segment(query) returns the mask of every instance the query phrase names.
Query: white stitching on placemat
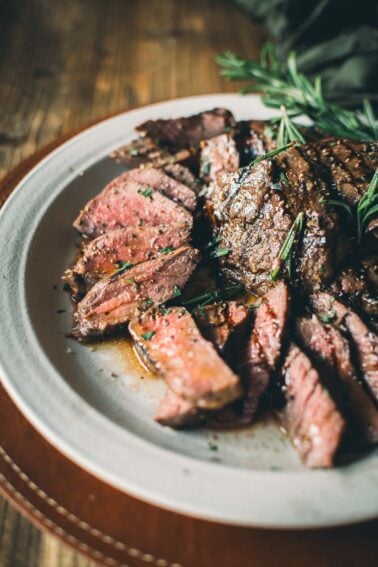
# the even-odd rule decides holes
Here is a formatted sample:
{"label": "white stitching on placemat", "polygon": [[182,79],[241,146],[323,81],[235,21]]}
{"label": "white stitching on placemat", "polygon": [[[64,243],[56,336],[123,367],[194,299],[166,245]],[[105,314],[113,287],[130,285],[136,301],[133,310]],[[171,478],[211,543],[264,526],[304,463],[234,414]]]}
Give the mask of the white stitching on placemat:
{"label": "white stitching on placemat", "polygon": [[46,526],[54,533],[68,543],[73,544],[79,549],[89,555],[96,560],[100,560],[104,563],[112,567],[116,566],[123,567],[130,567],[126,564],[109,557],[98,551],[92,549],[88,546],[66,532],[45,516],[38,510],[15,489],[7,480],[1,472],[0,474],[0,479],[8,491],[12,493],[22,504],[32,512],[34,516]]}
{"label": "white stitching on placemat", "polygon": [[[162,558],[156,558],[153,555],[131,547],[115,539],[81,520],[62,506],[57,503],[57,501],[50,497],[31,480],[10,457],[0,445],[0,454],[4,460],[12,469],[25,483],[34,492],[50,506],[56,510],[61,515],[80,527],[84,531],[97,538],[118,550],[124,551],[131,557],[137,558],[147,563],[153,563],[157,567],[184,567],[178,563],[172,563]],[[59,535],[65,534],[66,541],[75,540],[75,544],[81,542],[67,533],[47,518],[12,487],[1,473],[0,476],[11,491],[18,495],[18,497],[28,508],[32,509],[37,518],[43,518],[45,524]],[[109,565],[122,565],[122,567],[129,567],[110,558],[103,556],[107,559]],[[80,544],[95,554],[101,553],[91,549],[85,544]]]}

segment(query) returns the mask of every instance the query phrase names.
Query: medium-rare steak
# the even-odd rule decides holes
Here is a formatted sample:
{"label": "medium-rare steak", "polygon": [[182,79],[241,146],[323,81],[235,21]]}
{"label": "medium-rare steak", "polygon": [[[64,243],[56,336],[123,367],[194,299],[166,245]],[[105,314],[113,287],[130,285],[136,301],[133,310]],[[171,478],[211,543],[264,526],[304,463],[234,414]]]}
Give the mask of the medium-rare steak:
{"label": "medium-rare steak", "polygon": [[188,247],[182,247],[172,252],[140,264],[130,269],[104,279],[95,284],[78,305],[74,318],[75,322],[74,335],[82,339],[101,336],[110,332],[138,316],[149,307],[163,303],[174,297],[178,296],[200,259],[200,254],[198,250]]}
{"label": "medium-rare steak", "polygon": [[344,330],[350,338],[355,348],[364,378],[373,396],[378,400],[378,336],[370,330],[355,312],[338,301],[329,294],[324,292],[312,296],[311,300],[313,305],[321,320],[329,322],[337,328]]}
{"label": "medium-rare steak", "polygon": [[223,361],[217,353],[213,345],[202,337],[192,317],[185,308],[176,307],[165,310],[150,310],[130,323],[129,328],[138,348],[149,361],[159,375],[163,377],[168,386],[175,394],[200,408],[213,409],[221,407],[238,397],[241,393],[239,379]]}
{"label": "medium-rare steak", "polygon": [[[203,337],[212,343],[223,359],[230,361],[230,359],[236,357],[239,350],[238,342],[243,336],[249,315],[248,310],[244,305],[240,305],[233,301],[211,304],[194,310],[192,314]],[[155,415],[155,419],[164,425],[168,425],[172,427],[180,427],[192,425],[197,423],[206,415],[198,409],[194,403],[183,399],[169,390],[163,399]],[[219,422],[219,414],[215,422]]]}
{"label": "medium-rare steak", "polygon": [[328,199],[331,195],[329,187],[319,176],[318,167],[309,160],[303,147],[292,147],[273,158],[242,169],[236,173],[224,175],[214,183],[206,206],[214,228],[214,236],[220,239],[220,246],[230,252],[221,259],[221,266],[226,276],[245,285],[249,290],[260,295],[266,292],[271,285],[271,273],[290,229],[300,213],[305,215],[304,229],[298,237],[294,252],[297,276],[306,289],[317,289],[335,276],[335,271],[345,255],[348,244],[340,224],[339,212],[331,210],[322,203],[322,199]]}
{"label": "medium-rare steak", "polygon": [[188,243],[190,238],[190,225],[167,225],[132,227],[123,228],[109,232],[94,239],[84,248],[82,254],[73,266],[65,272],[63,278],[70,286],[73,297],[76,301],[82,296],[98,281],[120,269],[128,263],[135,265],[153,258],[162,253],[167,253]]}
{"label": "medium-rare steak", "polygon": [[201,410],[191,401],[186,400],[168,389],[164,397],[160,403],[153,418],[162,425],[169,426],[173,428],[195,425],[201,420],[202,414]]}
{"label": "medium-rare steak", "polygon": [[171,199],[184,207],[190,211],[194,211],[196,207],[196,195],[190,188],[168,175],[161,169],[157,169],[152,167],[150,168],[143,168],[133,169],[127,172],[122,176],[125,182],[130,181],[134,181],[154,190],[159,191]]}
{"label": "medium-rare steak", "polygon": [[166,119],[150,120],[137,127],[136,130],[144,136],[150,138],[160,146],[172,152],[193,147],[198,146],[201,141],[217,136],[235,125],[235,121],[230,111],[222,108],[215,108],[215,109],[191,116],[174,119]]}
{"label": "medium-rare steak", "polygon": [[193,310],[193,316],[200,330],[202,335],[214,345],[218,352],[226,358],[233,353],[231,351],[235,340],[237,341],[247,322],[249,314],[247,307],[234,301],[227,301],[216,303],[200,308]]}
{"label": "medium-rare steak", "polygon": [[197,180],[191,171],[186,167],[178,163],[174,163],[166,165],[162,168],[164,172],[178,182],[188,187],[197,194],[200,190],[200,186]]}
{"label": "medium-rare steak", "polygon": [[339,410],[344,410],[346,419],[350,415],[358,428],[370,442],[378,442],[378,410],[375,404],[358,380],[356,372],[351,360],[351,355],[348,341],[333,327],[327,324],[322,324],[316,316],[309,318],[301,318],[296,321],[296,334],[305,351],[316,361],[321,370],[321,374],[332,393],[335,400],[339,400]]}
{"label": "medium-rare steak", "polygon": [[282,353],[284,335],[286,330],[289,306],[289,294],[288,289],[284,282],[280,282],[263,297],[259,306],[256,310],[252,330],[240,367],[240,373],[245,389],[245,394],[241,419],[245,424],[253,420],[260,399],[268,387],[270,379],[275,372]]}
{"label": "medium-rare steak", "polygon": [[318,373],[312,365],[309,359],[296,345],[292,344],[284,363],[282,373],[283,389],[286,400],[286,404],[280,413],[282,424],[287,431],[297,451],[306,465],[313,468],[324,467],[331,467],[334,461],[334,457],[341,441],[345,426],[344,420],[328,392],[323,386]]}
{"label": "medium-rare steak", "polygon": [[237,171],[239,167],[239,155],[232,135],[225,133],[201,143],[202,146],[200,160],[200,175],[204,182],[208,183],[215,180],[220,174]]}
{"label": "medium-rare steak", "polygon": [[75,221],[74,226],[79,232],[92,238],[119,228],[149,225],[154,226],[165,224],[192,224],[192,215],[186,209],[174,202],[159,191],[140,183],[130,180],[128,172],[110,182],[100,194],[88,202]]}

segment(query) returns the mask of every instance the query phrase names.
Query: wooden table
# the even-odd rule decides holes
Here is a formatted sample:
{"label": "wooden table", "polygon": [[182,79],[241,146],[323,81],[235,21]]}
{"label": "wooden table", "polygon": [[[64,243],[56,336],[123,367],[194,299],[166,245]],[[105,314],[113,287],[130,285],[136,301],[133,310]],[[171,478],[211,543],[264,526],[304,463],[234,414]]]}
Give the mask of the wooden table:
{"label": "wooden table", "polygon": [[[91,121],[135,105],[143,105],[170,98],[197,94],[232,91],[237,88],[220,77],[213,61],[214,55],[227,49],[252,57],[257,55],[264,38],[263,32],[241,11],[229,2],[219,0],[0,0],[0,177],[43,145]],[[81,567],[95,565],[49,536],[41,533],[1,498],[0,503],[0,567]]]}

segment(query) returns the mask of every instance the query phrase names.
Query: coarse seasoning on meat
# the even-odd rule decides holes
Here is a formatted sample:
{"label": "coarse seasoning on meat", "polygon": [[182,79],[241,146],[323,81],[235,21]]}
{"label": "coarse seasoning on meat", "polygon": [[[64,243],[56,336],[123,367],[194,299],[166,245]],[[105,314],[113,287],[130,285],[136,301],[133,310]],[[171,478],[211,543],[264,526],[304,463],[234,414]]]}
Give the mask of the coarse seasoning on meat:
{"label": "coarse seasoning on meat", "polygon": [[63,278],[70,286],[73,297],[77,299],[84,295],[98,281],[109,275],[117,273],[120,269],[125,268],[129,265],[135,265],[153,258],[161,254],[165,254],[189,243],[191,227],[187,225],[172,225],[129,227],[115,230],[104,234],[91,241],[85,246],[81,255],[74,265],[66,271]]}
{"label": "coarse seasoning on meat", "polygon": [[100,281],[92,287],[78,305],[74,317],[75,321],[74,334],[80,339],[92,338],[107,334],[120,326],[124,325],[150,307],[163,303],[179,295],[200,259],[199,251],[189,247],[182,247],[174,251],[151,260],[141,263],[136,266]]}

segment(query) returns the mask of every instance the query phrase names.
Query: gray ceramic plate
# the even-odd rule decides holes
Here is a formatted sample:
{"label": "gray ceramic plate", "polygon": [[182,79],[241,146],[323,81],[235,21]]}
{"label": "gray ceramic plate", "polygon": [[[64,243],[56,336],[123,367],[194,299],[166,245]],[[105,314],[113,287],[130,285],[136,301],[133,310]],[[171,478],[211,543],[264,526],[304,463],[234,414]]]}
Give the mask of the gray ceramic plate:
{"label": "gray ceramic plate", "polygon": [[161,427],[153,422],[152,415],[165,386],[158,380],[144,374],[135,363],[131,350],[114,343],[92,349],[65,338],[70,326],[71,309],[67,295],[63,292],[60,277],[75,252],[75,235],[70,224],[84,203],[103,188],[104,184],[123,170],[107,157],[111,150],[132,139],[134,126],[147,119],[186,115],[217,106],[229,107],[238,118],[268,118],[270,114],[255,96],[242,97],[228,94],[195,97],[165,102],[125,113],[89,129],[58,148],[29,173],[8,201],[1,214],[0,233],[1,292],[0,296],[1,328],[0,358],[3,384],[20,408],[45,437],[68,456],[91,472],[119,488],[146,500],[170,509],[218,521],[251,526],[300,527],[335,525],[378,516],[378,453],[371,453],[350,465],[330,471],[311,471],[303,469],[294,450],[273,423],[265,423],[240,431],[214,434],[204,430],[180,432]]}

